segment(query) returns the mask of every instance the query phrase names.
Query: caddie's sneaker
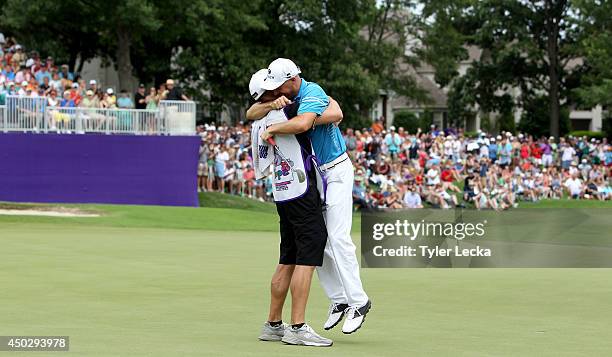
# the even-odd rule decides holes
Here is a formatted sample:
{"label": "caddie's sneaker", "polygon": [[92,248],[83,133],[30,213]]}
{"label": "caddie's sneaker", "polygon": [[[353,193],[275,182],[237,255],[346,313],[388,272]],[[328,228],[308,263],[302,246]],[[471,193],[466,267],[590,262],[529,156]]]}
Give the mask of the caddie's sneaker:
{"label": "caddie's sneaker", "polygon": [[269,324],[269,322],[265,322],[262,328],[261,333],[258,340],[267,341],[280,341],[285,334],[285,330],[291,327],[284,323],[274,327]]}
{"label": "caddie's sneaker", "polygon": [[324,330],[329,330],[336,326],[342,319],[345,315],[345,311],[350,305],[342,303],[343,304],[332,303],[330,306],[327,320],[324,325]]}
{"label": "caddie's sneaker", "polygon": [[346,334],[350,334],[358,330],[364,322],[366,314],[368,313],[371,307],[371,301],[368,300],[366,304],[360,307],[349,307],[347,310],[347,316],[342,328],[342,332]]}
{"label": "caddie's sneaker", "polygon": [[281,341],[284,343],[292,345],[314,346],[317,347],[327,347],[332,345],[333,341],[329,339],[323,337],[317,334],[311,327],[306,324],[304,324],[301,328],[297,329],[290,327],[286,328],[285,333]]}

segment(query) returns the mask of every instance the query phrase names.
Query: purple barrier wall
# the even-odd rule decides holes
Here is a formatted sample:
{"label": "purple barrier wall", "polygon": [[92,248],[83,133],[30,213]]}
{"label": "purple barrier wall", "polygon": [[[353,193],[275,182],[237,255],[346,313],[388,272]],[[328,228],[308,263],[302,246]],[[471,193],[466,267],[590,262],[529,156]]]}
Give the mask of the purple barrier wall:
{"label": "purple barrier wall", "polygon": [[0,201],[34,202],[136,204],[198,206],[197,187],[197,169],[199,136],[144,136],[110,135],[71,135],[7,133],[0,135]]}

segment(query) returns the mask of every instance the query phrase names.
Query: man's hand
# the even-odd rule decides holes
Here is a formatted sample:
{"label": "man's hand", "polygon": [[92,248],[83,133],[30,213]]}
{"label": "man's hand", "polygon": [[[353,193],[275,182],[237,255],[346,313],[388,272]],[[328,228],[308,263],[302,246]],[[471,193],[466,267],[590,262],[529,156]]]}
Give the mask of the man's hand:
{"label": "man's hand", "polygon": [[274,110],[282,109],[283,108],[288,105],[292,103],[291,101],[284,96],[280,96],[280,97],[269,103],[270,107]]}
{"label": "man's hand", "polygon": [[273,134],[270,133],[268,129],[267,129],[262,133],[261,138],[264,141],[269,141],[267,140],[273,137]]}
{"label": "man's hand", "polygon": [[257,120],[262,118],[266,115],[272,110],[276,110],[281,109],[288,105],[292,103],[291,101],[284,96],[282,96],[273,101],[265,102],[259,102],[255,103],[247,110],[246,115],[247,120]]}

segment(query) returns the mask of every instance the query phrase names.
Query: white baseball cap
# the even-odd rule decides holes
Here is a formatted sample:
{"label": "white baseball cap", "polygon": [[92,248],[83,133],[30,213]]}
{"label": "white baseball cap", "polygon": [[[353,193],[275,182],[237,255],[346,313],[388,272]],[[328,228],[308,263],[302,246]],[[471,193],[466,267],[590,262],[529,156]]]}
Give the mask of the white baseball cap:
{"label": "white baseball cap", "polygon": [[249,85],[249,92],[251,96],[254,100],[258,100],[263,94],[266,90],[262,87],[265,80],[268,74],[268,69],[263,68],[265,69],[261,69],[252,75]]}
{"label": "white baseball cap", "polygon": [[96,80],[93,79],[89,81],[90,86],[91,85],[93,85],[97,84]]}
{"label": "white baseball cap", "polygon": [[111,88],[107,88],[107,94],[109,94],[109,95],[114,93],[113,89]]}
{"label": "white baseball cap", "polygon": [[301,73],[300,69],[298,67],[294,62],[289,59],[283,58],[278,58],[269,65],[268,69],[268,73],[266,78],[263,83],[262,87],[266,90],[273,90],[279,87],[286,81],[292,78]]}

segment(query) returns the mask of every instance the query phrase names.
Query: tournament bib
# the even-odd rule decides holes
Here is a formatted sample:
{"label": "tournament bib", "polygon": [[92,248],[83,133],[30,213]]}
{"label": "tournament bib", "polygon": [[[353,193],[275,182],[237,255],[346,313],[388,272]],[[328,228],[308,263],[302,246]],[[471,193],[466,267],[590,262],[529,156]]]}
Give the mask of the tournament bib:
{"label": "tournament bib", "polygon": [[308,180],[304,164],[304,160],[299,142],[294,135],[278,135],[275,137],[276,145],[274,148],[274,155],[273,186],[273,197],[276,202],[280,202],[287,201],[298,198],[305,194],[308,188]]}

